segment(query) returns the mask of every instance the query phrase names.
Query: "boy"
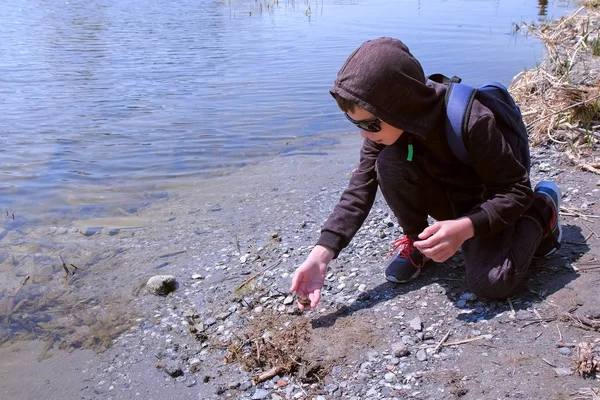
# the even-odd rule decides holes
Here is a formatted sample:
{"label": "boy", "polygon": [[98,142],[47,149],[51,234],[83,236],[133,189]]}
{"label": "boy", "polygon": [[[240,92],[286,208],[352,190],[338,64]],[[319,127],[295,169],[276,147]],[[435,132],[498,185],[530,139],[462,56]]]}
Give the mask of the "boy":
{"label": "boy", "polygon": [[[542,182],[532,191],[525,160],[518,160],[497,128],[493,113],[476,99],[473,104],[464,143],[473,162],[469,167],[457,159],[449,146],[445,131],[445,85],[427,81],[420,64],[400,40],[389,38],[378,38],[364,43],[350,55],[339,72],[331,93],[349,121],[359,128],[364,141],[360,154],[360,162],[340,200],[323,226],[319,240],[305,261],[297,268],[290,290],[303,299],[298,305],[301,310],[316,308],[329,264],[348,244],[365,220],[373,204],[378,187],[403,230],[405,236],[393,244],[400,250],[387,266],[384,277],[391,282],[400,283],[414,280],[429,261],[445,262],[462,246],[465,263],[467,283],[471,291],[481,297],[500,298],[508,296],[525,276],[532,258],[551,254],[560,247],[561,231],[558,219],[561,194],[554,182]],[[428,227],[428,215],[439,221]]]}

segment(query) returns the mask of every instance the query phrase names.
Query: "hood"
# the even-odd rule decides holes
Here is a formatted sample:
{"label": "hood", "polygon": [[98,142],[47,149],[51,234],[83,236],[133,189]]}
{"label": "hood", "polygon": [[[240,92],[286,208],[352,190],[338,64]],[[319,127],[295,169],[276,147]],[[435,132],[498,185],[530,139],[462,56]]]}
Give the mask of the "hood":
{"label": "hood", "polygon": [[437,126],[444,104],[442,88],[437,85],[429,85],[419,62],[413,56],[406,45],[401,40],[390,38],[379,38],[364,43],[352,53],[340,70],[330,93],[338,95],[353,102],[394,127],[424,137]]}

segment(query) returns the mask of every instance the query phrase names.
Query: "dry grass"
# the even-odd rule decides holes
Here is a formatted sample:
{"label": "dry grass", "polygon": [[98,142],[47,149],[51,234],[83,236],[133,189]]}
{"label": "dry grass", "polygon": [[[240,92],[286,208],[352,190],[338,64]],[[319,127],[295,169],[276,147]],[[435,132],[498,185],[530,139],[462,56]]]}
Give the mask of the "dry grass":
{"label": "dry grass", "polygon": [[598,72],[600,68],[600,37],[598,33],[600,25],[600,0],[590,1],[567,17],[562,18],[547,25],[536,26],[526,25],[533,35],[541,39],[546,47],[547,56],[543,63],[536,68],[519,74],[511,86],[510,90],[520,107],[529,130],[532,146],[551,142],[561,145],[579,156],[582,151],[593,149],[600,137],[600,81]]}

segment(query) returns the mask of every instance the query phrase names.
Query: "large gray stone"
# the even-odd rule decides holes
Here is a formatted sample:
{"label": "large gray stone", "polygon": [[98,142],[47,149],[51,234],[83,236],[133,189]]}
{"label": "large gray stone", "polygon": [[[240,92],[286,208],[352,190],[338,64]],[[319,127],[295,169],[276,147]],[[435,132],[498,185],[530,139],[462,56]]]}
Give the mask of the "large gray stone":
{"label": "large gray stone", "polygon": [[152,277],[148,280],[146,285],[149,292],[156,295],[166,295],[170,293],[176,289],[177,282],[175,276],[169,275],[157,275]]}

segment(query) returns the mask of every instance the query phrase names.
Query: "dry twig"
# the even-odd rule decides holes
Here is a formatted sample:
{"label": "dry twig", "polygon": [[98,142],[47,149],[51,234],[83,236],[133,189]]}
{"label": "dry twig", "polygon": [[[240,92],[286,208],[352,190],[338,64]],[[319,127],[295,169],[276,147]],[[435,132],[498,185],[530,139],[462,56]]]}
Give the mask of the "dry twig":
{"label": "dry twig", "polygon": [[449,329],[445,336],[444,336],[434,349],[433,353],[437,353],[446,340],[447,340],[451,333],[451,329]]}
{"label": "dry twig", "polygon": [[449,342],[442,345],[444,346],[450,346],[464,344],[479,340],[483,339],[486,337],[482,335],[483,336],[472,337],[474,338],[469,338],[453,342]]}

